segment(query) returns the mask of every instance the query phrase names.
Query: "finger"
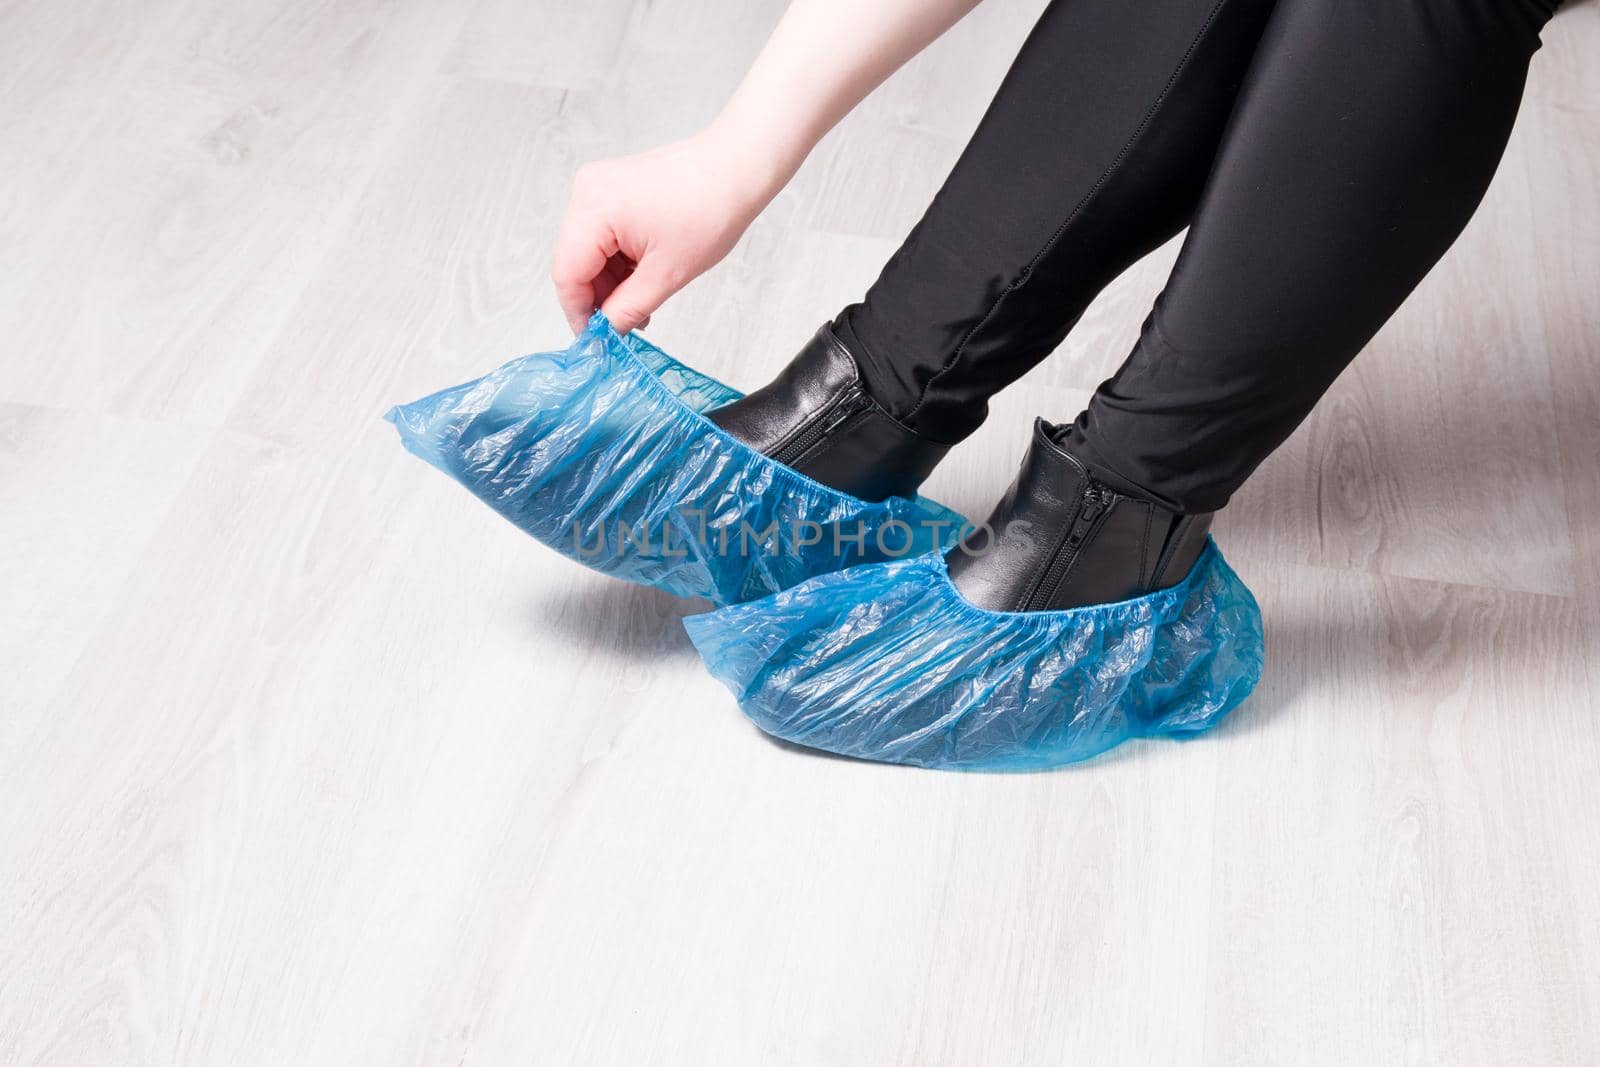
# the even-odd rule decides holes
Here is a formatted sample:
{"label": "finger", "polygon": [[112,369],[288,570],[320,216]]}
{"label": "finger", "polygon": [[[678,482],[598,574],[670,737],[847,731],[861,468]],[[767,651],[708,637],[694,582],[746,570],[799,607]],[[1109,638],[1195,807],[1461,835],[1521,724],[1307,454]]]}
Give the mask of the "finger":
{"label": "finger", "polygon": [[582,332],[590,314],[599,302],[596,297],[594,280],[605,268],[615,247],[608,227],[588,219],[569,215],[563,222],[553,252],[551,274],[558,301],[574,333]]}
{"label": "finger", "polygon": [[594,293],[593,298],[595,306],[603,306],[611,294],[634,269],[634,262],[619,254],[611,257],[606,266],[593,280]]}
{"label": "finger", "polygon": [[625,334],[642,324],[664,301],[681,287],[666,269],[655,265],[649,257],[645,257],[631,275],[619,284],[602,306],[602,310],[618,333]]}

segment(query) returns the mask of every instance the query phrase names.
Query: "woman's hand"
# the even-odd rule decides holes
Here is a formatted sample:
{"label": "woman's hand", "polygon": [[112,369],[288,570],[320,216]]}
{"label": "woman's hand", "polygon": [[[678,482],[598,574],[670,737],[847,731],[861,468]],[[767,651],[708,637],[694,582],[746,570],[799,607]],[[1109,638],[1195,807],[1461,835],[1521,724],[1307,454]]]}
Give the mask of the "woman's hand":
{"label": "woman's hand", "polygon": [[639,154],[585,164],[576,174],[573,191],[556,241],[552,272],[558,299],[574,333],[580,332],[593,309],[601,308],[619,334],[643,325],[664,301],[723,258],[787,178],[787,168],[772,160],[769,164],[714,127],[692,137]]}
{"label": "woman's hand", "polygon": [[589,164],[580,169],[556,245],[552,275],[562,307],[575,333],[582,330],[591,311],[599,306],[620,333],[641,325],[670,296],[724,257],[756,216],[792,176],[821,137],[880,82],[975,6],[979,0],[792,0],[765,47],[716,121],[701,134],[642,154]]}

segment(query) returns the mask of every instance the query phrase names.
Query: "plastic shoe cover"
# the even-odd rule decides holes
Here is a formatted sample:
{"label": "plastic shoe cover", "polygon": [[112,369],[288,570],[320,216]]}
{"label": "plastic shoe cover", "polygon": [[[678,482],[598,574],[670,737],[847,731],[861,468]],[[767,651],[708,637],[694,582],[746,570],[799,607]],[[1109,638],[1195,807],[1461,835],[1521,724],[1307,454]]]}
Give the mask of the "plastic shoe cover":
{"label": "plastic shoe cover", "polygon": [[844,566],[927,553],[953,542],[965,520],[955,512],[922,498],[869,503],[823,485],[737,441],[700,414],[739,398],[742,394],[683,365],[638,336],[620,337],[598,312],[568,349],[515,359],[484,377],[393,409],[386,416],[397,428],[407,449],[452,477],[517,526],[569,558],[616,577],[724,604],[759,598]]}
{"label": "plastic shoe cover", "polygon": [[1130,600],[1063,611],[1024,613],[986,611],[972,605],[952,586],[940,553],[824,576],[767,599],[687,618],[684,624],[710,671],[733,691],[746,715],[767,733],[806,746],[859,758],[939,768],[1000,771],[1048,768],[1083,760],[1134,736],[1193,735],[1212,727],[1255,688],[1263,665],[1262,621],[1254,598],[1210,541],[1180,585]]}

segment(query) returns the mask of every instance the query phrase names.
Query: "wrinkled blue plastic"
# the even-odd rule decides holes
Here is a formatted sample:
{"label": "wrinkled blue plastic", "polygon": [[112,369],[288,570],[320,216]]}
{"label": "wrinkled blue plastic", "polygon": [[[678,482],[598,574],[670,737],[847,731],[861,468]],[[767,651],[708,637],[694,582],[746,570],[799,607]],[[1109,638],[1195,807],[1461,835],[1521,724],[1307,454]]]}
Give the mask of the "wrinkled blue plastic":
{"label": "wrinkled blue plastic", "polygon": [[760,598],[844,566],[917,555],[954,542],[964,521],[960,515],[924,498],[868,503],[823,485],[745,446],[701,414],[739,398],[741,393],[685,366],[635,334],[621,338],[598,312],[568,348],[515,359],[483,377],[389,411],[407,449],[450,476],[524,531],[577,562],[616,577],[725,605]]}
{"label": "wrinkled blue plastic", "polygon": [[951,585],[942,554],[869,566],[818,578],[770,598],[687,618],[684,625],[710,671],[733,692],[747,716],[768,733],[798,744],[858,758],[946,769],[1001,771],[1050,768],[1090,758],[1131,737],[1193,735],[1209,729],[1249,694],[1259,680],[1264,658],[1262,623],[1255,599],[1210,542],[1178,586],[1131,600],[1064,611],[1025,613],[990,612],[973,606]]}

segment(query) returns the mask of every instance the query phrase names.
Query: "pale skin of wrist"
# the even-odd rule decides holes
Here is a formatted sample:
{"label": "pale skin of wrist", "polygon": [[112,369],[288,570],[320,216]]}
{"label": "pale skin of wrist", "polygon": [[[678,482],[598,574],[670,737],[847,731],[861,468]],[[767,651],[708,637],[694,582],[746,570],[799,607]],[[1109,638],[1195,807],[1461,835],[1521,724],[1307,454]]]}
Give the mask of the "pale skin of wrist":
{"label": "pale skin of wrist", "polygon": [[978,4],[979,0],[884,0],[864,5],[857,0],[796,0],[788,8],[742,82],[715,121],[702,132],[713,142],[738,153],[768,202],[785,186],[820,140],[882,82]]}
{"label": "pale skin of wrist", "polygon": [[740,121],[723,114],[695,135],[719,166],[725,168],[745,195],[744,204],[754,206],[752,217],[776,197],[794,176],[815,144],[780,135],[776,131]]}

